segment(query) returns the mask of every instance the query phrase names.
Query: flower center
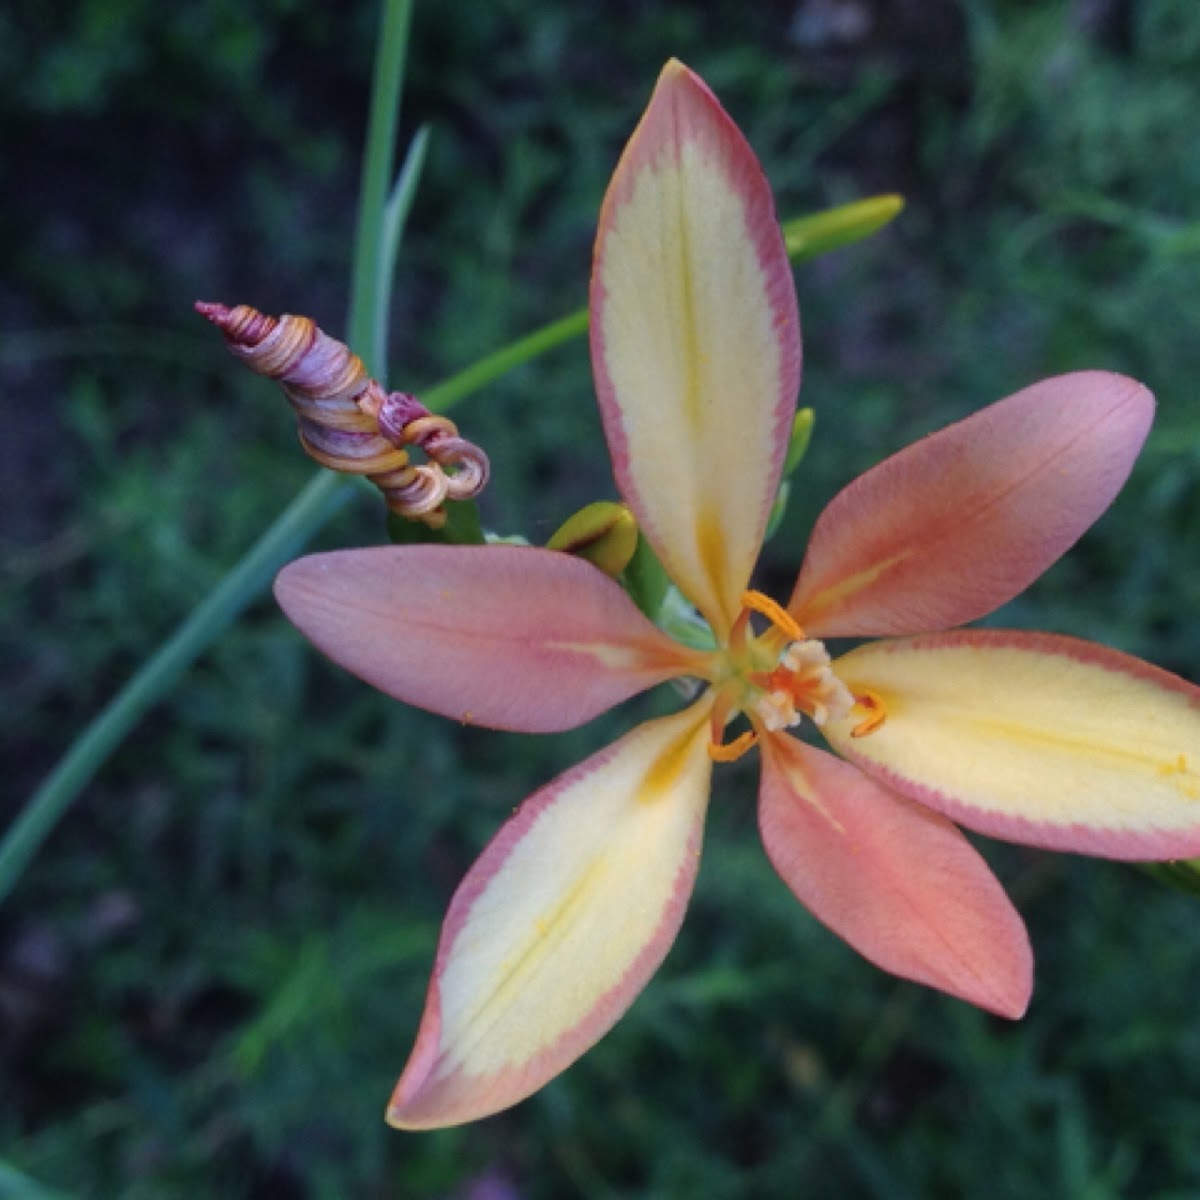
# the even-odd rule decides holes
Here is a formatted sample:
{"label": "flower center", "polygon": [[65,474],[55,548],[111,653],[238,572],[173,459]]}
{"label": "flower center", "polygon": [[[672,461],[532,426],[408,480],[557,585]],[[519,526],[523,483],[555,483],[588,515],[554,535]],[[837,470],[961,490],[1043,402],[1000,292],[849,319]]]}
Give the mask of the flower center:
{"label": "flower center", "polygon": [[[831,719],[845,718],[855,708],[856,698],[833,672],[827,651],[819,640],[807,638],[795,619],[777,603],[761,593],[749,591],[742,595],[743,608],[733,627],[724,660],[725,672],[714,683],[716,695],[712,716],[712,739],[708,751],[715,761],[731,761],[741,756],[757,741],[759,734],[797,726],[805,715],[821,726]],[[727,743],[723,741],[724,727],[739,711],[748,717],[753,728]],[[771,624],[762,634],[755,634],[750,623],[753,612],[765,616]]]}

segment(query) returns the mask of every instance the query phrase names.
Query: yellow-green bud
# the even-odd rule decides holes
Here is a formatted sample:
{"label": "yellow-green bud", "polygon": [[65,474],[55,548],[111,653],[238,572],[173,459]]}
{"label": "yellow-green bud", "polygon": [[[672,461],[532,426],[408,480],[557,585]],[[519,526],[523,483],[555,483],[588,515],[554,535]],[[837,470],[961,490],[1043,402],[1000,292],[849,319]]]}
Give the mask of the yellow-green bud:
{"label": "yellow-green bud", "polygon": [[792,474],[802,461],[809,447],[815,422],[815,414],[813,408],[801,408],[794,417],[783,473],[785,479]]}
{"label": "yellow-green bud", "polygon": [[868,198],[783,223],[784,241],[789,258],[803,260],[866,238],[893,220],[904,208],[904,200],[900,196],[886,194]]}
{"label": "yellow-green bud", "polygon": [[629,563],[637,547],[638,535],[637,524],[630,510],[622,504],[609,501],[598,501],[584,507],[564,522],[547,543],[547,548],[571,554],[590,561],[611,577],[617,578]]}

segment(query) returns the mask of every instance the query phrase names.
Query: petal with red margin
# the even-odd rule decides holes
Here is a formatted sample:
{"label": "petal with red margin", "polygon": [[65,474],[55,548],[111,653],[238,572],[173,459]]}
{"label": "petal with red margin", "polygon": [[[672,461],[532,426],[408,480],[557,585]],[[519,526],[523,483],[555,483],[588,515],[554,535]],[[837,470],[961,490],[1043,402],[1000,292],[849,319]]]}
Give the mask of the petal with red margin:
{"label": "petal with red margin", "polygon": [[665,66],[645,114],[620,160],[600,214],[590,298],[592,358],[601,413],[618,483],[650,544],[676,583],[723,638],[740,610],[740,598],[754,566],[787,449],[800,375],[799,325],[793,280],[768,183],[748,144],[705,84],[682,64],[674,60]]}
{"label": "petal with red margin", "polygon": [[978,619],[1020,593],[1062,555],[1109,506],[1126,479],[1150,427],[1154,406],[1152,395],[1136,381],[1104,372],[1081,372],[1042,381],[904,449],[855,480],[834,498],[818,519],[788,608],[813,637],[870,636],[932,632]]}
{"label": "petal with red margin", "polygon": [[456,547],[433,545],[337,551],[303,558],[283,569],[276,582],[275,595],[288,617],[320,650],[342,666],[393,697],[462,722],[522,732],[551,732],[575,727],[639,691],[672,677],[703,672],[704,655],[676,644],[646,619],[616,583],[590,564],[565,554],[519,546]]}
{"label": "petal with red margin", "polygon": [[869,643],[836,660],[832,668],[856,696],[870,690],[881,700],[887,718],[872,734],[853,738],[857,716],[827,723],[822,731],[835,749],[887,785],[981,833],[1041,847],[1130,860],[1165,859],[1200,855],[1200,689],[1175,675],[1106,647],[1063,636],[994,630],[972,630]]}
{"label": "petal with red margin", "polygon": [[709,699],[683,713],[645,724],[530,797],[490,843],[458,889],[446,917],[425,1010],[412,1055],[387,1110],[389,1123],[405,1128],[430,1128],[463,1123],[507,1108],[534,1092],[590,1048],[624,1013],[665,957],[681,924],[697,870],[711,770],[707,749]]}
{"label": "petal with red margin", "polygon": [[989,867],[955,826],[941,816],[884,789],[850,765],[781,733],[765,738],[760,810],[760,828],[769,858],[789,888],[815,916],[877,966],[896,975],[943,990],[999,1015],[1017,1019],[1025,1012],[1032,987],[1032,955],[1024,925]]}

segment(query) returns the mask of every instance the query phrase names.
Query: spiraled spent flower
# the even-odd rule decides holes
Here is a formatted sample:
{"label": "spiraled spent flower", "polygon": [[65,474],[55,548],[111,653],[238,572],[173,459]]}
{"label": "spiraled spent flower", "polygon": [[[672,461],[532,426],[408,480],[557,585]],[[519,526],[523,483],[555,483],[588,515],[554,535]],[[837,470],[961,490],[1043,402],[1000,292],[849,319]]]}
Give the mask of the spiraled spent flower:
{"label": "spiraled spent flower", "polygon": [[[341,342],[325,334],[310,318],[287,315],[275,318],[246,305],[231,307],[198,301],[195,308],[221,331],[231,352],[254,371],[278,382],[296,413],[300,440],[307,453],[324,467],[366,477],[380,489],[390,510],[438,529],[445,523],[444,501],[469,499],[479,494],[489,478],[489,465],[484,451],[459,435],[456,425],[448,418],[430,413],[413,395],[387,392],[369,374],[362,359]],[[427,455],[426,463],[413,464],[406,450],[415,445]]]}

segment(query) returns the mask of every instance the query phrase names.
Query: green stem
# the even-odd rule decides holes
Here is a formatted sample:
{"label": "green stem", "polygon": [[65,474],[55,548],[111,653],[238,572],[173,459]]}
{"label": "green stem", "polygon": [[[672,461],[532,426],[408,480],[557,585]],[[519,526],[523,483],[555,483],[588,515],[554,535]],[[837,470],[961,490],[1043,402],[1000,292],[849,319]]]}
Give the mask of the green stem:
{"label": "green stem", "polygon": [[[386,315],[389,310],[399,248],[408,216],[424,166],[429,136],[429,127],[423,124],[414,135],[408,147],[404,162],[382,213],[380,235],[378,290],[375,299],[378,311]],[[380,338],[386,338],[386,321]],[[383,376],[376,374],[375,378],[382,380]]]}
{"label": "green stem", "polygon": [[388,322],[391,275],[383,249],[388,200],[394,169],[396,135],[411,14],[411,0],[384,0],[373,77],[373,86],[361,180],[358,223],[352,273],[350,312],[347,323],[347,340],[361,356],[374,379],[384,380],[386,370],[386,334]]}
{"label": "green stem", "polygon": [[588,314],[586,310],[580,310],[540,328],[480,360],[432,388],[422,393],[422,402],[435,411],[444,411],[497,378],[536,357],[585,332],[588,326]]}
{"label": "green stem", "polygon": [[175,680],[260,591],[264,580],[270,578],[354,491],[352,485],[336,474],[324,472],[314,477],[281,516],[99,714],[31,798],[0,844],[0,902],[8,894],[37,850],[102,763],[152,705],[160,699]]}

